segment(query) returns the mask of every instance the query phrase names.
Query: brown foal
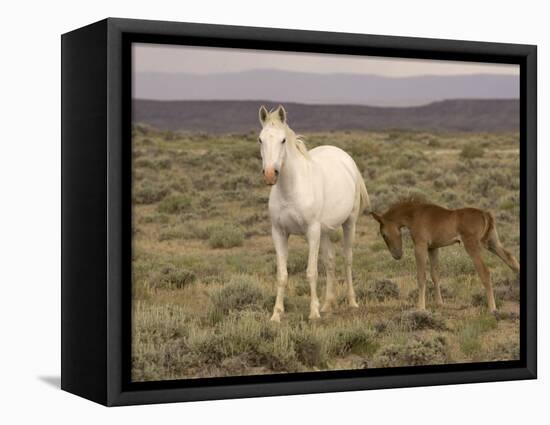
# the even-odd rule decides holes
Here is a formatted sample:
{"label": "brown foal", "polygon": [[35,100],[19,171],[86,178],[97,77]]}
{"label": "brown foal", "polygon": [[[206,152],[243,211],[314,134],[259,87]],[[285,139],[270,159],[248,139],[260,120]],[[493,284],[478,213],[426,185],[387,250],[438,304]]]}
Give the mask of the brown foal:
{"label": "brown foal", "polygon": [[398,260],[402,257],[402,240],[401,231],[403,227],[408,228],[413,241],[417,268],[418,292],[417,308],[425,310],[425,299],[426,263],[429,256],[431,277],[435,285],[436,301],[440,306],[443,302],[439,285],[438,260],[438,250],[443,247],[462,242],[474,265],[486,290],[488,307],[492,311],[497,311],[489,271],[482,259],[482,253],[483,247],[498,256],[515,272],[519,273],[519,264],[515,257],[501,245],[496,229],[493,214],[482,210],[471,208],[466,208],[451,210],[432,204],[412,200],[400,202],[390,207],[388,211],[381,215],[373,212],[372,216],[380,223],[380,232],[392,256]]}

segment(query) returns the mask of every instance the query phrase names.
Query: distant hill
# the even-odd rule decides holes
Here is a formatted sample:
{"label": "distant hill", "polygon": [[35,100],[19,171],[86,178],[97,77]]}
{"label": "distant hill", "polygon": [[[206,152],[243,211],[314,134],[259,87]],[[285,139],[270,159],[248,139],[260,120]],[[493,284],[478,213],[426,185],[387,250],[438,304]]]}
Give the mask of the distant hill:
{"label": "distant hill", "polygon": [[134,98],[160,100],[249,100],[264,99],[274,102],[289,102],[313,104],[350,104],[378,106],[416,106],[446,99],[492,99],[519,98],[519,77],[515,75],[482,74],[462,75],[429,75],[406,77],[387,77],[376,75],[345,73],[336,73],[330,74],[261,69],[241,72],[206,74],[172,73],[135,73],[134,78]]}
{"label": "distant hill", "polygon": [[[519,131],[519,101],[515,99],[458,99],[435,102],[423,106],[405,107],[379,107],[355,105],[320,105],[293,103],[284,103],[291,127],[297,131],[363,130],[411,129],[416,130],[453,131]],[[258,114],[259,105],[264,104],[268,107],[276,107],[273,103],[259,100],[251,101],[171,101],[133,100],[133,122],[147,124],[163,130],[176,130],[218,133],[232,133],[253,131],[259,129]]]}

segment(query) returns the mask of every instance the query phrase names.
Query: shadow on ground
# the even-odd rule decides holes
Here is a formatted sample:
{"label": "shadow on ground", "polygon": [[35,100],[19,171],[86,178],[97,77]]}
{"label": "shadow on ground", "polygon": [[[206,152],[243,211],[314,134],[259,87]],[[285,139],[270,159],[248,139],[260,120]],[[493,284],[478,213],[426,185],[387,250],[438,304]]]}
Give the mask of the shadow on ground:
{"label": "shadow on ground", "polygon": [[61,380],[60,376],[39,376],[38,379],[43,382],[53,387],[60,389],[61,381]]}

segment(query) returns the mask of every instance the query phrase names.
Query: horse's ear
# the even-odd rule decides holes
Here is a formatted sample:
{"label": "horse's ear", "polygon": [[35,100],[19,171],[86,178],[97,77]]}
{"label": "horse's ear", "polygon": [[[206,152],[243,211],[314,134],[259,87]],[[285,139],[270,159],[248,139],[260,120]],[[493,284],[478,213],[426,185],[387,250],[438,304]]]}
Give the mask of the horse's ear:
{"label": "horse's ear", "polygon": [[286,117],[287,115],[285,110],[283,106],[281,105],[279,105],[276,111],[275,111],[277,115],[281,122],[281,123],[285,124],[286,122]]}
{"label": "horse's ear", "polygon": [[373,217],[377,222],[382,223],[382,217],[378,214],[375,212],[371,212],[372,217]]}
{"label": "horse's ear", "polygon": [[259,119],[261,124],[264,125],[268,115],[268,112],[266,108],[262,105],[259,110]]}

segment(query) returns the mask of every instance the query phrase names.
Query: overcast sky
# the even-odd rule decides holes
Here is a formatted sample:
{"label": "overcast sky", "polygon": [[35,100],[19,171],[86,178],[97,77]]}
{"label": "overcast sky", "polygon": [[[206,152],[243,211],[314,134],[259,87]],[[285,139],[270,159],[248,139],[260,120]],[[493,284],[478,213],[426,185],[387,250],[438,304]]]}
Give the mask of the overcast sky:
{"label": "overcast sky", "polygon": [[147,44],[135,43],[133,47],[133,70],[138,73],[147,72],[209,74],[245,71],[259,69],[269,69],[330,74],[335,73],[372,74],[390,77],[400,77],[424,75],[461,75],[485,73],[492,74],[519,75],[519,66],[515,65],[461,62],[407,59],[401,59],[308,53],[282,52],[224,48],[216,48]]}

